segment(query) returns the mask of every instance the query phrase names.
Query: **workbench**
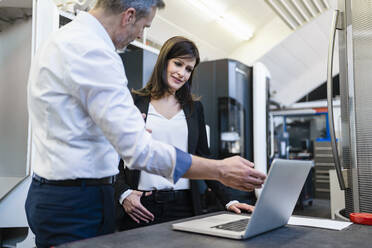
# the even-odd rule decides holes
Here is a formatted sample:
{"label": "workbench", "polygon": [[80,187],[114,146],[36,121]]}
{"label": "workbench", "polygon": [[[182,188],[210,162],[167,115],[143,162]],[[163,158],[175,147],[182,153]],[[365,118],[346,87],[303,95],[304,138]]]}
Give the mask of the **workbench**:
{"label": "workbench", "polygon": [[[140,248],[148,247],[153,248],[157,247],[164,248],[178,248],[185,247],[208,248],[266,248],[270,247],[297,248],[307,248],[322,247],[333,248],[348,247],[353,248],[372,247],[372,226],[359,225],[353,224],[341,231],[337,231],[325,229],[287,225],[285,226],[257,236],[246,240],[235,240],[205,235],[171,230],[171,223],[182,222],[179,220],[173,222],[169,222],[121,232],[62,245],[57,247],[75,248],[90,247],[100,248],[117,247]],[[209,215],[217,214],[215,213]]]}

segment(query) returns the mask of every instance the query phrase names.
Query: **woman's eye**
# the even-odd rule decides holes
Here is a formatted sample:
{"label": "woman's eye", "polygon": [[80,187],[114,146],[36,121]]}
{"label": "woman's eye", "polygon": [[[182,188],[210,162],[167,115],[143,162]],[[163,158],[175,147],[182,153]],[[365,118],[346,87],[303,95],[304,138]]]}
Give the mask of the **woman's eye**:
{"label": "woman's eye", "polygon": [[180,66],[183,65],[179,62],[176,61],[174,62],[176,66]]}
{"label": "woman's eye", "polygon": [[187,72],[191,73],[192,71],[192,69],[190,68],[186,68]]}

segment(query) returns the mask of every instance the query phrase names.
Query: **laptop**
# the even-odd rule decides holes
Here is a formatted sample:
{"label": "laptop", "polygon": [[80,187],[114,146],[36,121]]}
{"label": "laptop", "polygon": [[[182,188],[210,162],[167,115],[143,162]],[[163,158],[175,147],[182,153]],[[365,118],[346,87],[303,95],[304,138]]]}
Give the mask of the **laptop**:
{"label": "laptop", "polygon": [[260,234],[286,225],[293,211],[302,188],[311,168],[313,165],[313,161],[275,159],[272,164],[259,198],[255,206],[255,209],[251,215],[223,214],[207,217],[203,217],[188,221],[177,223],[172,225],[173,230],[177,230],[205,234],[235,239],[246,239]]}

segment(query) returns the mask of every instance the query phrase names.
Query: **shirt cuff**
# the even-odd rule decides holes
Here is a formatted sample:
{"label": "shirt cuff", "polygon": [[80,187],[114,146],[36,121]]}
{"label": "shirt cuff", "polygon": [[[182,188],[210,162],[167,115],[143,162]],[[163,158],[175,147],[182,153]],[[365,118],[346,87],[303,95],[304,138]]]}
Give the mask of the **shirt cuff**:
{"label": "shirt cuff", "polygon": [[234,200],[229,202],[225,205],[226,210],[227,209],[232,205],[236,203],[240,203],[239,202],[238,200]]}
{"label": "shirt cuff", "polygon": [[126,198],[134,191],[130,189],[128,190],[127,190],[123,193],[121,195],[119,199],[119,202],[122,206],[124,199],[125,201],[125,197]]}
{"label": "shirt cuff", "polygon": [[176,161],[175,168],[173,176],[174,184],[188,171],[191,165],[192,161],[191,155],[182,151],[177,148],[175,148],[176,152]]}

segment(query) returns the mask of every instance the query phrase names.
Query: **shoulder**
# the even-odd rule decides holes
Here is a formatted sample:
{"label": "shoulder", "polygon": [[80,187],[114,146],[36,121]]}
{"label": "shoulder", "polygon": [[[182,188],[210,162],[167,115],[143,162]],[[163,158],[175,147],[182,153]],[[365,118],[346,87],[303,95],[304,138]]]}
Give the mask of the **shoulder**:
{"label": "shoulder", "polygon": [[203,105],[201,101],[197,100],[195,100],[194,102],[193,100],[193,105],[194,109],[198,112],[202,112],[203,110]]}
{"label": "shoulder", "polygon": [[[73,21],[67,24],[53,34],[53,40],[55,44],[65,51],[72,54],[71,55],[72,58],[79,57],[87,58],[93,61],[100,61],[106,59],[112,61],[121,61],[120,57],[113,47],[109,43],[102,35],[94,29],[92,27],[88,28],[83,25],[77,20],[73,20]],[[105,66],[105,62],[100,62],[100,66]],[[108,67],[113,66],[112,65],[106,66]]]}
{"label": "shoulder", "polygon": [[203,107],[202,103],[198,100],[196,100],[191,103],[193,104],[188,104],[183,108],[188,119],[189,118],[196,118],[198,119],[205,114],[203,112]]}
{"label": "shoulder", "polygon": [[150,98],[147,96],[139,95],[139,94],[132,92],[131,92],[133,100],[135,101],[133,102],[142,102],[147,100]]}
{"label": "shoulder", "polygon": [[148,96],[143,96],[132,92],[132,97],[135,105],[139,108],[140,108],[141,111],[143,111],[148,108],[148,104],[150,101],[150,97]]}

